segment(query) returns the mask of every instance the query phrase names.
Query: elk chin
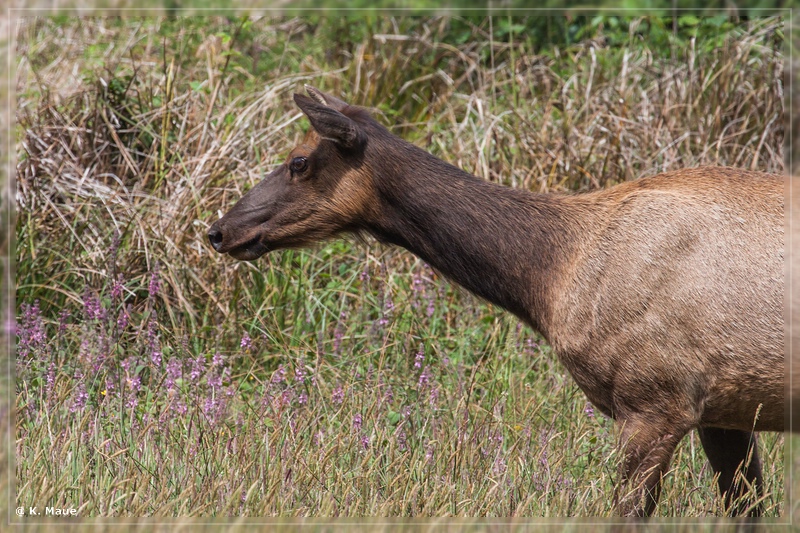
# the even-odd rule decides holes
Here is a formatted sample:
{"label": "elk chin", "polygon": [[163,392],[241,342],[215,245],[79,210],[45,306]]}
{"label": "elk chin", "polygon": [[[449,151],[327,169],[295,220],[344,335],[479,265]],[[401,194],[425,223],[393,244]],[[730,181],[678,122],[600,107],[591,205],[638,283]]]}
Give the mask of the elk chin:
{"label": "elk chin", "polygon": [[265,254],[271,249],[261,241],[260,237],[255,237],[255,238],[227,252],[232,258],[242,261],[253,261]]}

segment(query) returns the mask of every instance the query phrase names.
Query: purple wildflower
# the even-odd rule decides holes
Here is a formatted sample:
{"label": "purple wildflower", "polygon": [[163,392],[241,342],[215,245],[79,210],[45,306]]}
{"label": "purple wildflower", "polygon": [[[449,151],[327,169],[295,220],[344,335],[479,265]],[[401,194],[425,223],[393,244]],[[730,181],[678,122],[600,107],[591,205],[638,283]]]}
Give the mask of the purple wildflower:
{"label": "purple wildflower", "polygon": [[248,333],[245,332],[242,338],[241,337],[240,347],[246,350],[250,349],[252,345],[251,337],[250,337]]}
{"label": "purple wildflower", "polygon": [[121,234],[118,229],[114,229],[114,233],[109,249],[109,253],[111,260],[111,264],[114,264],[116,261],[118,249],[121,242]]}
{"label": "purple wildflower", "polygon": [[424,281],[420,272],[417,270],[414,274],[412,280],[412,290],[415,292],[422,292],[424,289]]}
{"label": "purple wildflower", "polygon": [[538,347],[538,343],[533,340],[533,338],[528,337],[525,341],[525,350],[523,351],[529,355],[534,355]]}
{"label": "purple wildflower", "polygon": [[55,362],[51,362],[46,377],[46,392],[49,397],[52,394],[55,383],[56,377],[56,367]]}
{"label": "purple wildflower", "polygon": [[300,405],[304,405],[307,403],[308,399],[308,397],[306,393],[301,393],[298,397],[298,402]]}
{"label": "purple wildflower", "polygon": [[361,438],[361,443],[364,450],[368,449],[370,443],[369,438],[367,435],[363,435]]}
{"label": "purple wildflower", "polygon": [[112,299],[117,300],[122,296],[123,290],[123,284],[124,278],[121,272],[114,281],[112,285],[111,293]]}
{"label": "purple wildflower", "polygon": [[427,367],[426,365],[419,377],[418,382],[418,387],[424,387],[428,385],[430,381],[431,375],[428,365]]}
{"label": "purple wildflower", "polygon": [[83,295],[84,313],[88,321],[96,319],[101,320],[104,318],[104,311],[100,299],[89,291],[88,287]]}
{"label": "purple wildflower", "polygon": [[65,309],[62,309],[59,314],[59,318],[58,331],[60,333],[64,332],[68,323],[68,320],[71,314],[69,310]]}
{"label": "purple wildflower", "polygon": [[435,407],[437,403],[439,395],[439,387],[435,386],[431,388],[429,395],[429,403],[431,407]]}
{"label": "purple wildflower", "polygon": [[376,322],[379,327],[385,327],[389,322],[389,316],[395,308],[390,292],[387,289],[384,293],[384,303],[383,308],[381,314],[381,318]]}
{"label": "purple wildflower", "polygon": [[38,299],[33,305],[21,304],[22,316],[17,325],[16,331],[18,338],[18,352],[20,356],[25,356],[32,351],[45,345],[46,340],[45,327],[40,312]]}
{"label": "purple wildflower", "polygon": [[549,469],[548,451],[549,437],[549,432],[543,430],[540,434],[540,439],[541,453],[539,461],[540,465],[545,469]]}
{"label": "purple wildflower", "polygon": [[125,405],[129,408],[131,409],[135,409],[138,405],[138,398],[137,394],[131,393],[129,395]]}
{"label": "purple wildflower", "polygon": [[418,369],[422,368],[422,366],[424,359],[424,346],[420,343],[420,347],[415,357],[414,367]]}
{"label": "purple wildflower", "polygon": [[83,364],[87,366],[92,364],[92,357],[91,342],[89,338],[83,338],[79,349],[77,359]]}
{"label": "purple wildflower", "polygon": [[305,380],[306,375],[306,371],[305,370],[302,366],[297,366],[295,370],[295,379],[299,384],[303,384]]}
{"label": "purple wildflower", "polygon": [[149,283],[148,290],[150,296],[155,297],[159,292],[161,287],[161,283],[159,274],[158,269],[158,263],[155,263],[152,271]]}
{"label": "purple wildflower", "polygon": [[206,399],[203,405],[203,411],[209,418],[213,419],[217,418],[213,415],[218,411],[219,401],[213,396]]}
{"label": "purple wildflower", "polygon": [[361,429],[363,421],[362,419],[362,415],[360,413],[356,413],[353,418],[353,426],[354,430],[358,431]]}
{"label": "purple wildflower", "polygon": [[434,456],[434,448],[432,443],[428,443],[426,447],[426,461],[431,462]]}
{"label": "purple wildflower", "polygon": [[77,387],[75,396],[72,404],[70,408],[70,412],[82,411],[84,408],[88,399],[88,394],[86,390],[84,382],[80,382]]}
{"label": "purple wildflower", "polygon": [[196,358],[192,360],[192,367],[190,373],[190,379],[193,383],[197,381],[204,372],[205,360],[204,356],[201,355]]}
{"label": "purple wildflower", "polygon": [[498,455],[495,460],[493,465],[492,470],[495,475],[501,475],[505,473],[507,468],[506,461],[502,457]]}
{"label": "purple wildflower", "polygon": [[290,388],[283,390],[280,399],[280,403],[281,407],[284,407],[290,405],[294,397],[294,390]]}
{"label": "purple wildflower", "polygon": [[273,383],[280,383],[285,381],[286,370],[281,363],[278,368],[273,374],[271,381]]}
{"label": "purple wildflower", "polygon": [[333,402],[334,403],[338,405],[342,404],[344,399],[344,392],[341,386],[338,386],[333,392],[331,398]]}
{"label": "purple wildflower", "polygon": [[129,378],[127,381],[128,386],[132,392],[137,393],[138,393],[141,388],[141,377],[137,376],[133,378]]}
{"label": "purple wildflower", "polygon": [[119,330],[123,330],[127,327],[129,319],[129,315],[126,309],[122,309],[119,314],[117,320],[117,325]]}
{"label": "purple wildflower", "polygon": [[384,392],[383,401],[391,404],[393,400],[393,390],[391,386],[388,386],[385,393]]}
{"label": "purple wildflower", "polygon": [[181,377],[182,373],[182,365],[180,360],[176,358],[171,358],[168,362],[166,366],[166,377],[165,384],[168,390],[174,390],[176,386],[176,381]]}
{"label": "purple wildflower", "polygon": [[333,349],[334,353],[338,354],[340,349],[341,342],[343,338],[343,332],[341,328],[337,327],[334,333],[334,344]]}
{"label": "purple wildflower", "polygon": [[107,396],[113,393],[116,389],[115,381],[111,378],[107,378],[105,384],[105,396]]}
{"label": "purple wildflower", "polygon": [[424,283],[422,277],[419,272],[415,272],[412,278],[411,288],[415,299],[413,305],[414,308],[419,308],[420,302],[424,295]]}
{"label": "purple wildflower", "polygon": [[590,418],[594,417],[594,410],[593,406],[590,402],[586,402],[584,409],[584,413]]}
{"label": "purple wildflower", "polygon": [[213,371],[209,371],[209,375],[207,378],[207,384],[214,390],[222,387],[222,375]]}

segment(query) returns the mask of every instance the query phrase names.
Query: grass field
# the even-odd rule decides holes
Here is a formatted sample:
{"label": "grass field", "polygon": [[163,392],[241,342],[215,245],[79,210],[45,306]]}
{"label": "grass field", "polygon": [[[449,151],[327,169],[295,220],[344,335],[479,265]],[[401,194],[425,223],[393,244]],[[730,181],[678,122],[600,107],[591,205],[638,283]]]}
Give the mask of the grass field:
{"label": "grass field", "polygon": [[[310,250],[276,252],[254,263],[239,263],[213,252],[204,238],[209,225],[284,157],[308,126],[290,99],[306,82],[375,110],[375,115],[395,133],[483,178],[538,192],[582,191],[686,166],[721,164],[781,173],[784,168],[783,21],[774,17],[741,22],[683,17],[676,26],[657,17],[598,17],[562,44],[535,41],[536,29],[565,22],[531,17],[396,17],[374,15],[345,18],[28,18],[17,31],[16,360],[16,505],[76,509],[80,517],[204,516],[315,517],[410,516],[530,517],[609,516],[618,460],[613,423],[592,409],[542,338],[505,312],[469,296],[408,253],[369,241],[339,240]],[[659,516],[720,516],[724,511],[698,438],[692,432],[678,449],[657,510]],[[784,516],[784,437],[765,433],[759,442],[765,470],[767,516]]]}

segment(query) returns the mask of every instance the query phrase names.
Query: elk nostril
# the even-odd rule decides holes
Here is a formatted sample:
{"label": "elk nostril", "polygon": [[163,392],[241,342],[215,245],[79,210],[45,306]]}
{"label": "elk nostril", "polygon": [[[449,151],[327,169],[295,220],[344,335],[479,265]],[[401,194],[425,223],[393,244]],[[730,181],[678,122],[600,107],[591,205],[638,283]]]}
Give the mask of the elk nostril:
{"label": "elk nostril", "polygon": [[221,248],[223,240],[223,235],[221,231],[216,227],[212,226],[208,232],[208,237],[211,244],[214,249],[218,251]]}

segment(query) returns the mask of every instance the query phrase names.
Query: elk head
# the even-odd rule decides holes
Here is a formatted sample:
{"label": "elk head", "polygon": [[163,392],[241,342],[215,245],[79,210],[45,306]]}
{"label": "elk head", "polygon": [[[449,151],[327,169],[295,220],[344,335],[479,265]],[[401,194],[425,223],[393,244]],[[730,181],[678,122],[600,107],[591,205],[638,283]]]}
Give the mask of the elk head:
{"label": "elk head", "polygon": [[294,100],[309,120],[312,127],[300,145],[291,150],[285,162],[244,195],[225,215],[210,227],[207,236],[214,249],[240,260],[254,260],[269,251],[282,248],[298,247],[329,238],[341,232],[358,230],[365,211],[370,204],[372,173],[365,156],[368,142],[366,130],[373,122],[365,112],[312,87],[305,86],[309,96],[294,94]]}

